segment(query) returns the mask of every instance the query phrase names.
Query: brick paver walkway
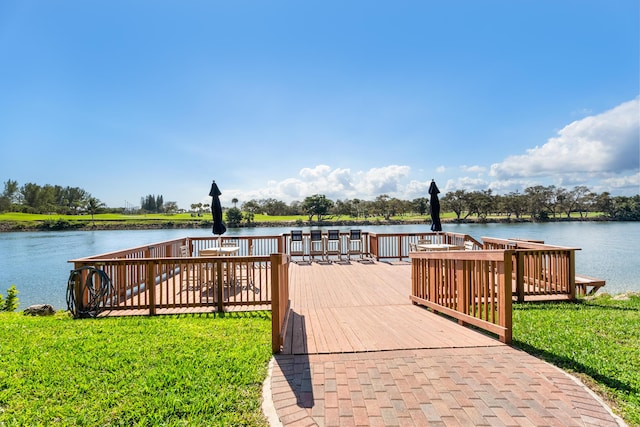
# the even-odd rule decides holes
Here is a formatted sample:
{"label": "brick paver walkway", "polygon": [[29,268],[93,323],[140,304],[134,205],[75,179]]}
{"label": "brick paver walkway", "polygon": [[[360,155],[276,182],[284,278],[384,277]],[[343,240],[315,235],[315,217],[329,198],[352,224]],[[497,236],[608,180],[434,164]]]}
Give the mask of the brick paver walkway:
{"label": "brick paver walkway", "polygon": [[625,424],[613,416],[608,408],[583,385],[557,368],[512,347],[505,346],[451,349],[403,350],[366,353],[312,355],[279,355],[274,359],[271,383],[271,397],[281,424],[287,426],[543,426],[617,426]]}
{"label": "brick paver walkway", "polygon": [[273,358],[270,376],[265,384],[265,406],[272,425],[298,426],[624,426],[605,404],[577,380],[555,367],[524,352],[409,303],[408,298],[409,268],[387,266],[381,265],[334,267],[294,267],[291,284],[291,342],[286,351]]}

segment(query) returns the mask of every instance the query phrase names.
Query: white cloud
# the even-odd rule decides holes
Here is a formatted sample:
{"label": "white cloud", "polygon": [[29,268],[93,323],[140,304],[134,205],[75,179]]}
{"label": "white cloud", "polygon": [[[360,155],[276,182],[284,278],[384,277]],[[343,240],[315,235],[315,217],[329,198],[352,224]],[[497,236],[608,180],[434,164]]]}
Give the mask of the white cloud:
{"label": "white cloud", "polygon": [[371,200],[382,194],[387,194],[393,197],[402,197],[408,191],[414,191],[421,186],[413,182],[408,185],[404,183],[410,173],[410,166],[394,165],[354,172],[349,169],[333,169],[327,165],[318,165],[312,168],[304,168],[300,170],[298,178],[288,178],[278,182],[272,181],[268,182],[266,187],[259,190],[250,192],[230,191],[228,197],[236,197],[243,200],[273,198],[289,202],[295,200],[301,201],[305,198],[314,194],[324,194],[331,200],[356,198]]}
{"label": "white cloud", "polygon": [[488,182],[482,178],[461,177],[453,179],[448,179],[444,187],[444,193],[451,192],[463,189],[467,191],[477,191],[486,190],[488,187]]}
{"label": "white cloud", "polygon": [[[618,192],[614,190],[623,190],[624,192],[634,194],[640,194],[640,171],[632,175],[613,177],[602,180],[602,185],[593,190],[600,192],[606,191],[611,192]],[[628,189],[629,191],[624,191]]]}
{"label": "white cloud", "polygon": [[391,165],[380,168],[373,168],[366,172],[359,175],[359,179],[356,186],[359,192],[375,197],[381,194],[394,194],[401,190],[400,184],[401,180],[405,178],[409,175],[410,169],[408,166]]}
{"label": "white cloud", "polygon": [[483,174],[487,169],[486,167],[478,165],[470,166],[464,165],[460,167],[461,170],[468,173]]}
{"label": "white cloud", "polygon": [[492,165],[490,175],[500,179],[507,179],[517,177],[539,177],[575,174],[603,175],[610,173],[619,173],[625,171],[637,171],[639,167],[640,150],[639,146],[640,134],[640,98],[636,98],[601,114],[587,117],[569,124],[558,132],[558,136],[550,139],[542,146],[527,150],[527,154],[510,156],[503,161]]}

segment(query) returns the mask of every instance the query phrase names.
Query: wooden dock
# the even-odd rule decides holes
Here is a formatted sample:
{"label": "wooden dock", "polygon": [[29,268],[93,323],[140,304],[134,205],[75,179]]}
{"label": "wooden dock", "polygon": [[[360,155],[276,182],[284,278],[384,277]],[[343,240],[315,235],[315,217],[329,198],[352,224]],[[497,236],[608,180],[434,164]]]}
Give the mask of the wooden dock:
{"label": "wooden dock", "polygon": [[496,339],[465,327],[410,302],[411,266],[407,263],[360,263],[352,261],[349,265],[330,264],[291,265],[290,289],[291,309],[287,336],[292,338],[285,341],[282,354],[312,354],[343,353],[438,348],[493,346],[503,345]]}

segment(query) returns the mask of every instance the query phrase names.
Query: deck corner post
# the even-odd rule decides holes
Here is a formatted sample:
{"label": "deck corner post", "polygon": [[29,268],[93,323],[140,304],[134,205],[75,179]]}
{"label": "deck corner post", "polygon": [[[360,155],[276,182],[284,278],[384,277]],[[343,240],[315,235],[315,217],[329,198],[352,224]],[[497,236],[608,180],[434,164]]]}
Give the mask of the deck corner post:
{"label": "deck corner post", "polygon": [[[569,253],[569,278],[568,276],[569,282],[569,297],[572,301],[576,299],[576,284],[575,275],[576,277],[575,268],[575,250],[570,250]],[[585,288],[585,295],[586,293],[586,286]]]}
{"label": "deck corner post", "polygon": [[275,254],[271,254],[271,284],[272,306],[272,351],[274,354],[280,352],[281,348],[281,344],[280,340],[282,319],[280,317],[281,312],[280,297],[280,288],[279,267],[282,261],[282,255],[280,252]]}
{"label": "deck corner post", "polygon": [[506,250],[504,253],[504,260],[503,277],[500,284],[500,291],[499,314],[501,326],[504,327],[504,335],[500,336],[500,341],[506,344],[510,344],[512,340],[513,315],[512,314],[512,279],[514,252],[513,250]]}
{"label": "deck corner post", "polygon": [[155,263],[151,261],[147,262],[146,271],[145,285],[148,290],[149,294],[149,312],[151,316],[156,315],[156,292],[155,279],[156,275],[155,268]]}

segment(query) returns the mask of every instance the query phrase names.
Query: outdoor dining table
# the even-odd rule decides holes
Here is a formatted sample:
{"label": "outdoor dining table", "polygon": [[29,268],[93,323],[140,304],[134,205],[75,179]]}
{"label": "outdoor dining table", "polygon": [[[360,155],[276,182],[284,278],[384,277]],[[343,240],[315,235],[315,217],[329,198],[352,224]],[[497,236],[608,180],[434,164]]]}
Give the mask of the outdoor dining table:
{"label": "outdoor dining table", "polygon": [[239,246],[223,246],[219,247],[212,247],[200,250],[199,253],[200,256],[215,256],[224,255],[222,256],[234,255],[239,252],[240,248]]}
{"label": "outdoor dining table", "polygon": [[451,244],[417,244],[416,247],[421,250],[428,251],[443,251],[460,250],[464,250],[464,246],[455,245]]}

